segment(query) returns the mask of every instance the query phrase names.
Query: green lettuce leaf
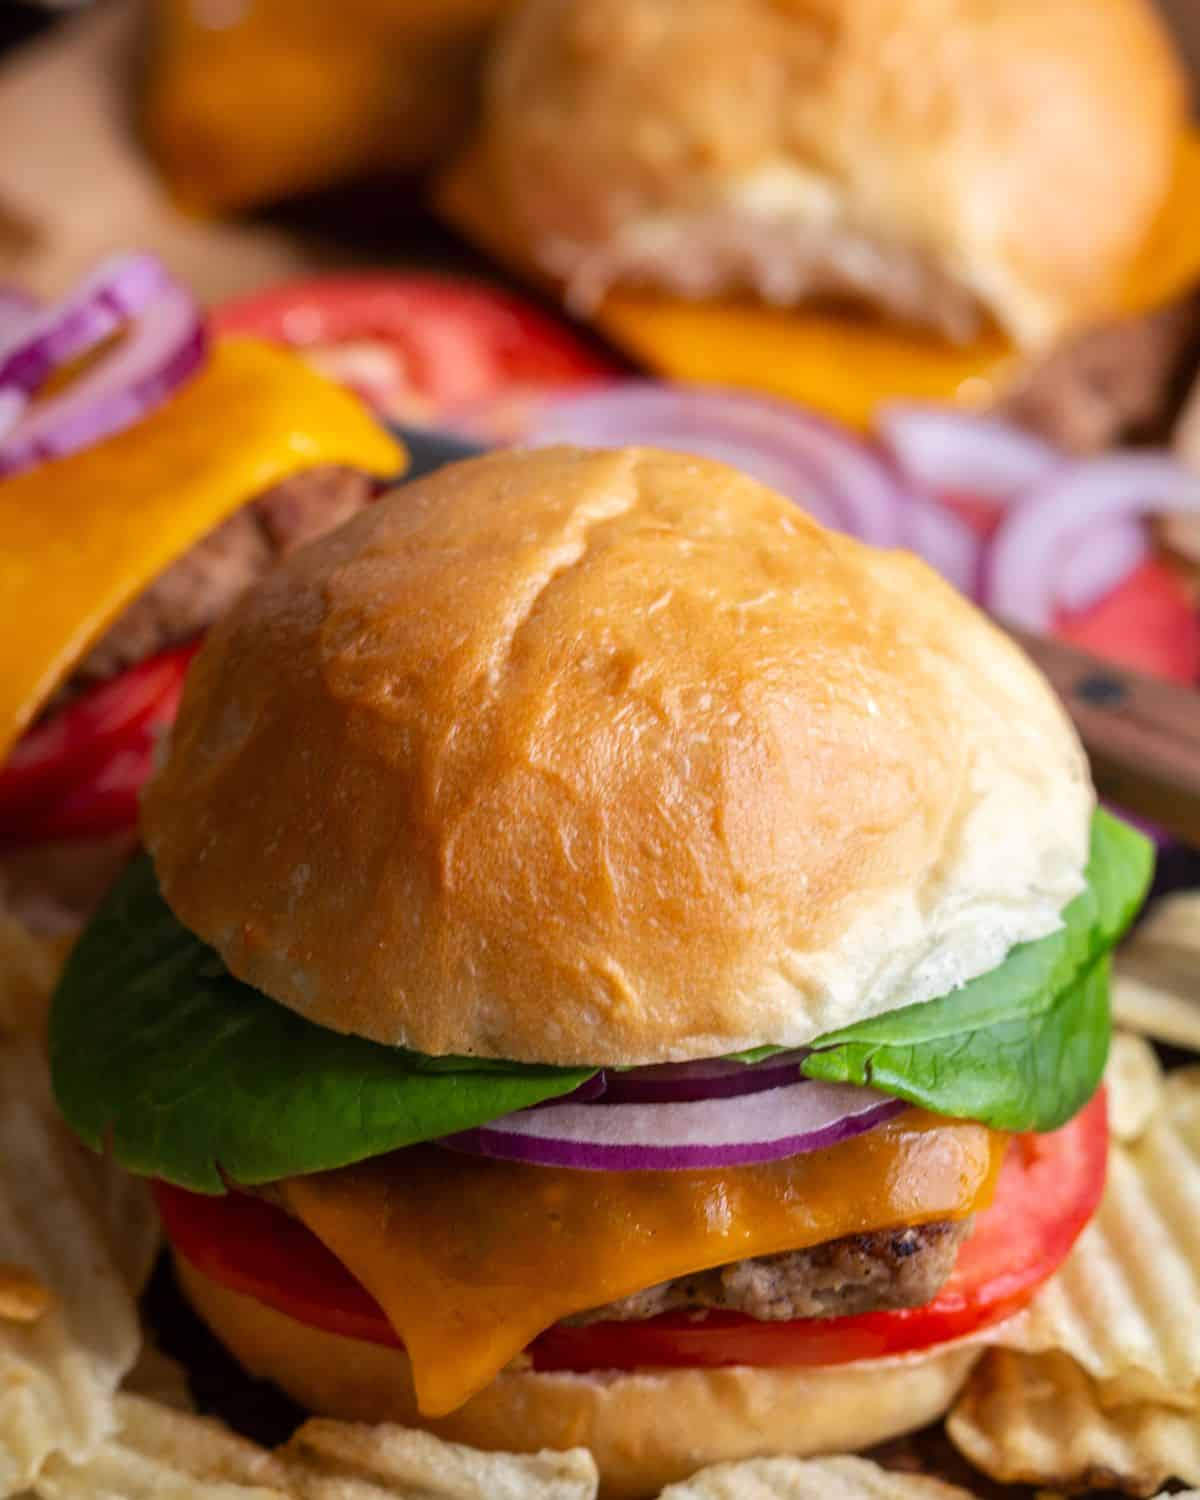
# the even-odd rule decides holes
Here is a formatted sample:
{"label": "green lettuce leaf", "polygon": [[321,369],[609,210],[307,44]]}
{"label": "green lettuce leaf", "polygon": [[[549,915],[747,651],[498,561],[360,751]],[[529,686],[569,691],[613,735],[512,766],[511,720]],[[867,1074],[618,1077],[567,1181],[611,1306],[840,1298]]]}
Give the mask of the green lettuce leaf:
{"label": "green lettuce leaf", "polygon": [[232,977],[214,952],[180,924],[163,901],[148,857],[132,864],[75,947],[55,995],[50,1038],[53,1077],[59,1104],[72,1127],[95,1149],[109,1139],[116,1159],[133,1171],[158,1176],[199,1192],[222,1193],[226,1181],[249,1185],[340,1166],[456,1131],[569,1092],[594,1075],[595,1068],[559,1069],[472,1058],[431,1057],[339,1034],[315,1025]]}
{"label": "green lettuce leaf", "polygon": [[830,1081],[867,1084],[940,1113],[975,1119],[1005,1130],[1053,1130],[1073,1116],[1097,1088],[1106,1060],[1110,1030],[1106,956],[1134,917],[1146,893],[1153,870],[1153,847],[1140,833],[1100,809],[1094,816],[1086,888],[1064,911],[1062,928],[1045,938],[1014,948],[999,967],[941,998],[897,1010],[820,1037],[802,1067],[807,1076]]}
{"label": "green lettuce leaf", "polygon": [[[149,859],[133,863],[76,946],[55,995],[50,1041],[55,1086],[63,1112],[79,1134],[96,1149],[108,1141],[121,1164],[201,1192],[222,1193],[227,1181],[250,1185],[339,1166],[460,1130],[567,1093],[594,1075],[595,1068],[562,1069],[478,1058],[432,1057],[335,1033],[305,1020],[230,976],[217,955],[179,923],[161,898]],[[946,997],[901,1009],[819,1039],[803,1067],[810,1076],[872,1085],[943,1114],[967,1116],[1006,1129],[1052,1129],[1074,1113],[1094,1091],[1104,1064],[1109,1034],[1106,955],[1135,913],[1149,879],[1153,855],[1142,836],[1101,812],[1095,820],[1087,890],[1065,910],[1062,930],[1012,951],[999,967]],[[779,1049],[759,1048],[741,1055],[750,1062]]]}

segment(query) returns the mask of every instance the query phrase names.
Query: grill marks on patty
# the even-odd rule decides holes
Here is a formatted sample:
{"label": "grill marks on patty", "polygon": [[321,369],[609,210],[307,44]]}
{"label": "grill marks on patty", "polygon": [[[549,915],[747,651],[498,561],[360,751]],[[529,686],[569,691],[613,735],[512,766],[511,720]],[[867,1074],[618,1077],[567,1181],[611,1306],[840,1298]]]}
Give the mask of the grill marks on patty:
{"label": "grill marks on patty", "polygon": [[706,1308],[734,1311],[762,1321],[832,1317],[919,1306],[932,1300],[952,1272],[960,1246],[970,1232],[971,1219],[851,1235],[806,1249],[744,1260],[662,1284],[566,1320],[569,1324],[644,1320],[672,1310]]}

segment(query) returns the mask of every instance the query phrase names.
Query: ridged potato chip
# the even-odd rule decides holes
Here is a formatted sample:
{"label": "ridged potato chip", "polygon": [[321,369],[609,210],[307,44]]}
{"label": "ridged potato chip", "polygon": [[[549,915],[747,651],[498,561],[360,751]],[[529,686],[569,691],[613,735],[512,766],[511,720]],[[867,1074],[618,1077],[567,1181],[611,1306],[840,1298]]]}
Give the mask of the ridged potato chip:
{"label": "ridged potato chip", "polygon": [[121,1392],[141,1397],[182,1412],[193,1412],[195,1408],[187,1373],[184,1366],[158,1348],[156,1344],[148,1339],[141,1351],[135,1364],[122,1383]]}
{"label": "ridged potato chip", "polygon": [[839,1457],[811,1460],[780,1457],[717,1465],[662,1491],[661,1500],[972,1500],[967,1491],[935,1479],[887,1470],[863,1458]]}
{"label": "ridged potato chip", "polygon": [[1200,1483],[1200,1424],[1195,1413],[1151,1403],[1112,1405],[1102,1402],[1096,1385],[1069,1356],[1059,1353],[1032,1355],[996,1348],[984,1357],[947,1422],[948,1434],[965,1457],[995,1480],[1069,1487],[1119,1487],[1136,1496],[1150,1496],[1169,1479]]}
{"label": "ridged potato chip", "polygon": [[33,1043],[0,1041],[0,1261],[27,1270],[48,1290],[49,1304],[35,1322],[0,1322],[0,1497],[26,1489],[50,1454],[62,1452],[79,1459],[91,1453],[113,1427],[112,1393],[135,1360],[142,1340],[134,1299],[153,1252],[158,1230],[147,1190],[86,1152],[70,1133],[54,1107],[44,1055]]}
{"label": "ridged potato chip", "polygon": [[1128,944],[1131,951],[1162,950],[1174,950],[1182,958],[1200,956],[1200,891],[1186,890],[1170,894],[1154,903]]}
{"label": "ridged potato chip", "polygon": [[1070,1356],[1097,1383],[1099,1398],[1105,1405],[1147,1401],[1191,1411],[1200,1403],[1200,1070],[1177,1071],[1164,1084],[1161,1110],[1137,1141],[1111,1147],[1108,1184],[1098,1216],[1085,1231],[1065,1265],[1039,1293],[1025,1316],[1015,1321],[999,1341],[1034,1354],[1058,1350]]}
{"label": "ridged potato chip", "polygon": [[279,1453],[298,1496],[306,1500],[427,1500],[585,1500],[593,1500],[598,1484],[596,1465],[585,1449],[527,1455],[488,1453],[439,1439],[421,1431],[389,1425],[369,1426],[314,1419],[305,1424]]}
{"label": "ridged potato chip", "polygon": [[1116,964],[1112,989],[1112,1010],[1115,1023],[1124,1028],[1185,1049],[1200,1051],[1200,1001],[1167,986],[1160,968],[1131,960]]}
{"label": "ridged potato chip", "polygon": [[124,1276],[127,1285],[135,1297],[140,1295],[149,1279],[162,1245],[161,1225],[146,1180],[132,1175],[108,1158],[99,1158],[73,1139],[80,1156],[86,1163],[86,1173],[94,1186],[97,1202],[107,1230],[109,1247]]}
{"label": "ridged potato chip", "polygon": [[25,1267],[0,1264],[0,1320],[21,1323],[35,1322],[49,1308],[52,1298],[50,1291],[41,1280]]}
{"label": "ridged potato chip", "polygon": [[1105,1076],[1110,1133],[1115,1140],[1126,1143],[1141,1136],[1157,1114],[1162,1101],[1163,1072],[1153,1048],[1140,1037],[1122,1032],[1114,1034]]}
{"label": "ridged potato chip", "polygon": [[42,1500],[202,1500],[293,1500],[282,1465],[268,1452],[233,1434],[219,1422],[186,1414],[138,1396],[123,1394],[116,1398],[117,1431],[100,1444],[86,1462],[74,1463],[60,1454],[49,1459],[35,1483],[35,1494]]}
{"label": "ridged potato chip", "polygon": [[39,1500],[97,1500],[98,1496],[135,1500],[436,1500],[595,1500],[598,1476],[590,1455],[583,1450],[527,1456],[486,1453],[442,1441],[426,1433],[386,1425],[371,1427],[317,1420],[307,1423],[283,1448],[271,1453],[237,1436],[217,1422],[174,1410],[140,1396],[121,1394],[115,1404],[120,1427],[86,1463],[74,1464],[61,1456],[49,1460],[35,1484]]}
{"label": "ridged potato chip", "polygon": [[1200,1051],[1200,892],[1179,892],[1157,902],[1119,954],[1114,973],[1113,1011],[1117,1024],[1184,1048]]}
{"label": "ridged potato chip", "polygon": [[1164,1079],[1163,1102],[1166,1113],[1176,1126],[1194,1141],[1200,1136],[1200,1063],[1189,1067],[1175,1069]]}
{"label": "ridged potato chip", "polygon": [[0,1032],[13,1036],[40,1037],[44,1034],[50,994],[62,962],[62,945],[33,935],[9,913],[0,906]]}

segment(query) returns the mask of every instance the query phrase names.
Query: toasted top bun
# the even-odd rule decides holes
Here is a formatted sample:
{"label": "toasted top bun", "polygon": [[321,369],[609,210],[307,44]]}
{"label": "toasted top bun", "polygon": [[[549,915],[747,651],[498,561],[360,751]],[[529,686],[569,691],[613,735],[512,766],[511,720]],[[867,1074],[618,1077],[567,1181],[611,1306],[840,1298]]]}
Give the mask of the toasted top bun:
{"label": "toasted top bun", "polygon": [[849,293],[956,336],[968,336],[986,309],[1023,345],[1040,345],[1112,306],[1166,196],[1186,103],[1181,67],[1149,0],[624,0],[522,0],[492,56],[482,149],[502,205],[540,267],[566,279],[575,304],[585,309],[613,283],[646,282],[696,297],[748,286],[769,300],[789,304],[813,294]]}
{"label": "toasted top bun", "polygon": [[322,1025],[425,1051],[565,1063],[628,1064],[716,1055],[762,1043],[802,1044],[835,1026],[943,993],[998,963],[1012,944],[1048,933],[1082,883],[1092,797],[1081,749],[1051,689],[1017,648],[919,560],[828,532],[775,493],[717,462],[641,448],[607,452],[560,448],[472,459],[402,488],[278,568],[214,629],[191,671],[167,757],[143,804],[143,831],[169,905],[242,978]]}

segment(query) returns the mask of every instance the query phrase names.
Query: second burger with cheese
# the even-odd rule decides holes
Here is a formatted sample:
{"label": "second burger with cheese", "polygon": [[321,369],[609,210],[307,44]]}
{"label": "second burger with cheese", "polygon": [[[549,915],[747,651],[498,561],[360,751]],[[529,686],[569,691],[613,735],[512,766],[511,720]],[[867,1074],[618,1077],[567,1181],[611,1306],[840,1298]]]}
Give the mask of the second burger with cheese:
{"label": "second burger with cheese", "polygon": [[74,949],[54,1003],[51,1044],[58,1101],[83,1139],[152,1178],[184,1292],[241,1363],[321,1414],[399,1420],[490,1449],[592,1448],[609,1496],[639,1496],[719,1458],[862,1448],[944,1412],[980,1351],[972,1335],[1016,1312],[1060,1265],[1100,1201],[1106,1161],[1107,955],[1142,900],[1152,861],[1143,837],[1096,809],[1081,748],[1053,693],[1018,649],[919,561],[826,531],[788,502],[723,465],[673,453],[560,448],[474,459],[402,488],[284,563],[212,629],[191,670],[165,758],[142,806],[146,855],[128,871]]}
{"label": "second burger with cheese", "polygon": [[520,0],[507,13],[490,57],[478,137],[442,190],[447,214],[486,246],[562,287],[568,301],[643,365],[665,376],[766,389],[866,426],[878,401],[898,397],[1004,403],[1067,447],[1100,448],[1161,418],[1175,373],[1199,334],[1200,236],[1192,206],[1200,189],[1200,143],[1187,126],[1185,72],[1151,0],[948,0]]}
{"label": "second burger with cheese", "polygon": [[38,305],[12,292],[0,310],[0,403],[15,419],[0,418],[0,589],[9,622],[0,642],[0,900],[36,928],[72,931],[128,858],[136,842],[137,796],[150,771],[156,739],[174,715],[187,665],[200,637],[246,587],[295,547],[360,511],[404,467],[405,453],[357,399],[289,353],[247,337],[214,335],[196,301],[153,255],[130,253],[111,257],[58,302]]}

